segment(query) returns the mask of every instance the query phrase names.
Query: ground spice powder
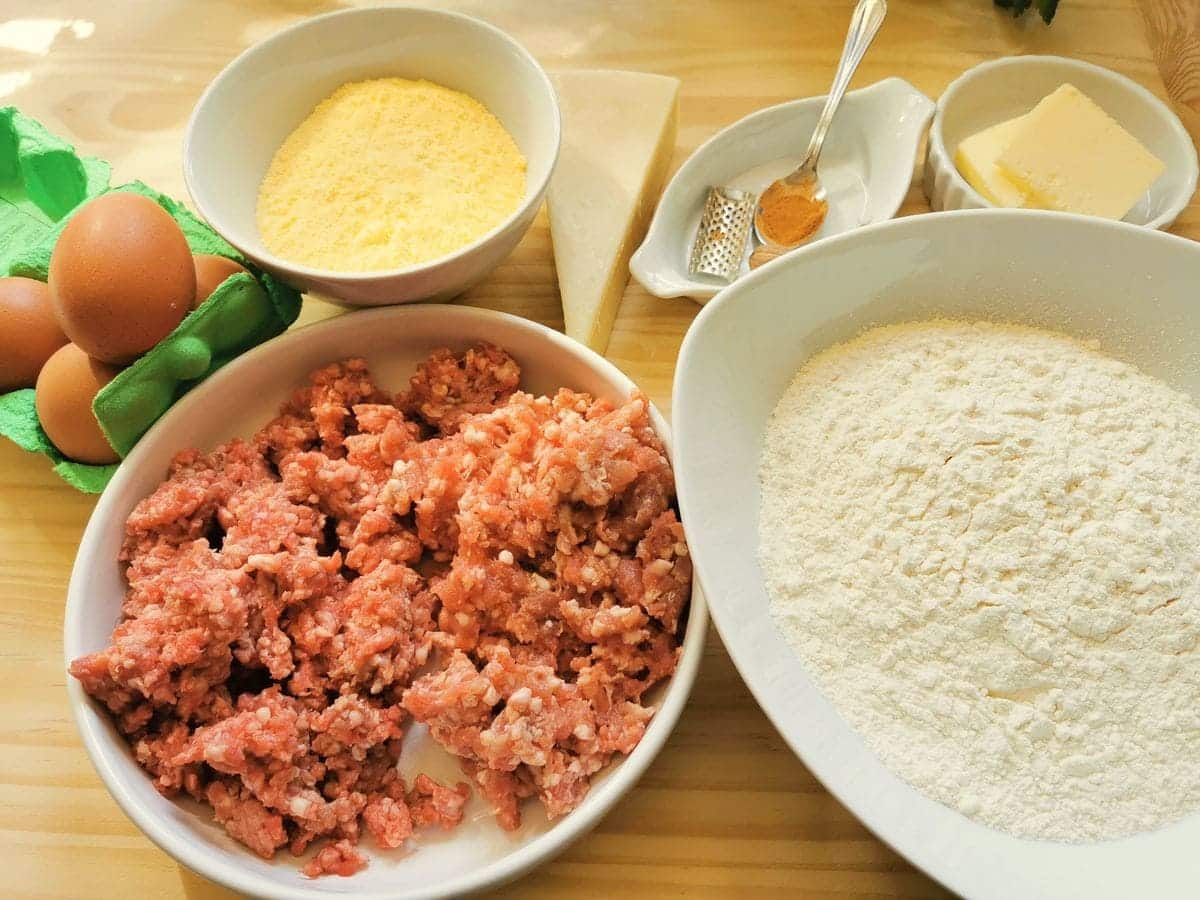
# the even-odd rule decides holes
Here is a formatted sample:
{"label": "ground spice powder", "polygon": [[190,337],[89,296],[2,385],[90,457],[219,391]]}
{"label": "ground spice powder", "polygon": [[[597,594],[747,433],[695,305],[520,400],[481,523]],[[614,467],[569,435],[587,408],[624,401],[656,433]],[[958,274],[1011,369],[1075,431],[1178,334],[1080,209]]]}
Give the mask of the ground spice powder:
{"label": "ground spice powder", "polygon": [[772,242],[787,246],[798,244],[810,237],[821,225],[827,213],[828,205],[825,201],[814,199],[801,189],[776,182],[765,191],[759,201],[758,221],[760,232]]}

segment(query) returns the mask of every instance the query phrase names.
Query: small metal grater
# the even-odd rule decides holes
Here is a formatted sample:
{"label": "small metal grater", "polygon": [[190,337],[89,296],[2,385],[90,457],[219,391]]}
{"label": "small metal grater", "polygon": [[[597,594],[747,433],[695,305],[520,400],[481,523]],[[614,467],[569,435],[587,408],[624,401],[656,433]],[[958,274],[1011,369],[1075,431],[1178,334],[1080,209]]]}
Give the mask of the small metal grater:
{"label": "small metal grater", "polygon": [[718,187],[709,189],[696,237],[693,243],[689,264],[689,273],[694,276],[705,274],[731,283],[740,273],[752,227],[757,195],[753,192]]}

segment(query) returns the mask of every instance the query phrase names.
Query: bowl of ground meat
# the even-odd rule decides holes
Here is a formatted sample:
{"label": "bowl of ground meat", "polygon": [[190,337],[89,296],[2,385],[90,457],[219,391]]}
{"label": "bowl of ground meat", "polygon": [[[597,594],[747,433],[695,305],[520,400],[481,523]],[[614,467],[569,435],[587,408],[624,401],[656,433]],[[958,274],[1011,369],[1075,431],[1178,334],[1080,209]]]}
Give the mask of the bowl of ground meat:
{"label": "bowl of ground meat", "polygon": [[69,586],[64,637],[69,691],[78,728],[98,773],[121,807],[150,838],[184,865],[233,889],[257,896],[318,897],[334,894],[396,898],[462,895],[513,878],[587,832],[640,776],[668,738],[696,677],[707,620],[675,502],[666,423],[642,393],[610,363],[555,331],[506,314],[455,306],[421,306],[354,313],[285,335],[232,362],[181,400],[126,458],[95,510],[81,543]]}

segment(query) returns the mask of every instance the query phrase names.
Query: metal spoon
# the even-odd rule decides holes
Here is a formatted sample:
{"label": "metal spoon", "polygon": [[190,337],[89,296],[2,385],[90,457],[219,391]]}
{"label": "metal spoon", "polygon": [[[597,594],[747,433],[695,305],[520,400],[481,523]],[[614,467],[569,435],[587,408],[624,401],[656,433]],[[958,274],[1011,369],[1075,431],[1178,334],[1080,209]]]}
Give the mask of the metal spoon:
{"label": "metal spoon", "polygon": [[[854,11],[834,80],[802,161],[792,173],[772,183],[760,195],[754,218],[754,233],[763,245],[754,255],[776,256],[807,241],[820,227],[828,210],[827,193],[818,176],[817,167],[824,141],[839,105],[858,66],[881,26],[886,15],[886,0],[859,0]],[[779,204],[785,204],[802,214],[803,226],[790,233],[780,233],[771,213],[782,208]]]}

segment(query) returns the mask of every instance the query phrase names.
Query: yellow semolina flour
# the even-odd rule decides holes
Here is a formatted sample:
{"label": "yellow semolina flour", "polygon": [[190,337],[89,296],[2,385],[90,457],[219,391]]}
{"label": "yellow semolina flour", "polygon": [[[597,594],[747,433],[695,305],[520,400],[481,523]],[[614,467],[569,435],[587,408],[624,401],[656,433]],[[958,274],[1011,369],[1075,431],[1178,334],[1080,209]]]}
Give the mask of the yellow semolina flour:
{"label": "yellow semolina flour", "polygon": [[427,81],[384,78],[345,84],[320,104],[286,139],[273,158],[261,186],[257,203],[257,223],[263,242],[272,253],[290,261],[321,269],[350,272],[393,269],[424,262],[455,252],[500,224],[516,209],[524,197],[526,162],[513,140],[494,115],[473,97]]}

